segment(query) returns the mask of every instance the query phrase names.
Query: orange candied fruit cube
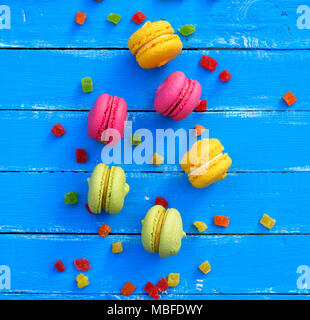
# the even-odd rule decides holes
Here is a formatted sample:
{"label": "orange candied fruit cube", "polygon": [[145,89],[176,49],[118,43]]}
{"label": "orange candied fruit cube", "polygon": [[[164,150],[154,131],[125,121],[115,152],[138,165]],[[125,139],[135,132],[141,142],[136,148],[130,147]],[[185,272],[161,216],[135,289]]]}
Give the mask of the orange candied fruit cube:
{"label": "orange candied fruit cube", "polygon": [[108,225],[104,224],[99,228],[98,233],[100,236],[105,237],[110,233],[111,229]]}
{"label": "orange candied fruit cube", "polygon": [[226,227],[229,225],[229,218],[225,216],[221,215],[216,215],[214,218],[214,223],[219,226]]}
{"label": "orange candied fruit cube", "polygon": [[85,13],[81,12],[77,12],[75,19],[75,22],[81,25],[83,25],[87,16]]}
{"label": "orange candied fruit cube", "polygon": [[136,287],[131,282],[127,281],[125,285],[123,287],[121,291],[121,294],[125,296],[128,295],[132,294]]}
{"label": "orange candied fruit cube", "polygon": [[289,92],[286,93],[283,97],[283,98],[287,104],[289,106],[293,105],[297,100],[297,99],[293,93],[289,91]]}
{"label": "orange candied fruit cube", "polygon": [[206,128],[200,125],[195,125],[195,137],[197,137],[201,135],[205,130]]}

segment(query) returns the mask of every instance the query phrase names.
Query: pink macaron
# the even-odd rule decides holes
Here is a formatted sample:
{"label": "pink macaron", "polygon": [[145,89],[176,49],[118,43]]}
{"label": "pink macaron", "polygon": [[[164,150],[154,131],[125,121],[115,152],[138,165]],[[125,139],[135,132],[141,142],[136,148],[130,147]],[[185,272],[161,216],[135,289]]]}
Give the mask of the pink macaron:
{"label": "pink macaron", "polygon": [[127,106],[126,101],[122,98],[114,96],[114,97],[107,94],[103,94],[98,97],[90,111],[88,115],[88,121],[87,132],[90,138],[99,141],[103,141],[111,146],[116,145],[119,140],[124,134],[124,128],[127,112]]}
{"label": "pink macaron", "polygon": [[154,107],[157,112],[165,116],[168,116],[175,120],[181,120],[185,118],[199,105],[201,94],[201,86],[199,82],[195,80],[188,79],[183,72],[176,71],[166,78],[166,79],[159,87],[156,92],[155,96]]}

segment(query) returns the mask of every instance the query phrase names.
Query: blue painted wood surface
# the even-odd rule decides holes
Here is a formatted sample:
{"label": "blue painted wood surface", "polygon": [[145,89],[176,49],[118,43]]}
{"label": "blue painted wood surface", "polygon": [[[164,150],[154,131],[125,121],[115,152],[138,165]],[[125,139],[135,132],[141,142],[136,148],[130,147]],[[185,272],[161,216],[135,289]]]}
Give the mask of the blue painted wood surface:
{"label": "blue painted wood surface", "polygon": [[[131,19],[134,13],[139,10],[145,13],[148,19],[152,21],[163,19],[168,20],[176,30],[186,24],[193,24],[197,26],[197,31],[191,37],[183,38],[184,47],[203,48],[207,47],[236,48],[308,48],[310,44],[309,30],[300,30],[295,27],[298,17],[302,16],[302,12],[298,14],[297,10],[300,5],[307,4],[297,0],[278,0],[274,2],[267,0],[235,0],[230,2],[209,0],[198,1],[166,0],[138,0],[131,2],[121,0],[97,2],[93,0],[76,0],[72,3],[59,0],[48,0],[28,1],[16,0],[12,6],[12,30],[0,34],[0,42],[2,47],[46,47],[50,48],[59,47],[79,47],[96,48],[101,47],[126,48],[129,35],[139,28]],[[110,12],[121,14],[122,18],[120,23],[116,26],[105,20]],[[85,12],[88,16],[83,26],[76,25],[74,21],[75,14],[79,11]]]}
{"label": "blue painted wood surface", "polygon": [[[112,1],[77,0],[73,3],[57,0],[17,1],[5,3],[11,7],[11,30],[0,30],[0,144],[1,148],[0,175],[1,193],[0,264],[11,267],[11,290],[0,289],[0,299],[149,299],[142,288],[147,281],[155,281],[171,272],[181,272],[181,281],[179,286],[162,295],[163,299],[309,299],[309,293],[297,272],[298,267],[310,265],[307,253],[310,247],[309,188],[310,163],[309,126],[310,94],[308,88],[310,77],[310,29],[300,27],[306,23],[298,0],[280,0],[275,3],[265,0],[218,1],[140,0],[128,4],[122,0]],[[126,98],[133,129],[147,128],[154,134],[157,129],[192,129],[196,123],[208,127],[211,137],[219,138],[234,162],[226,179],[206,189],[199,190],[192,187],[177,162],[160,166],[120,163],[126,172],[131,189],[122,212],[115,216],[103,213],[99,216],[91,216],[84,207],[87,197],[86,179],[101,158],[102,146],[88,138],[86,132],[87,113],[97,96],[105,92]],[[181,37],[185,48],[180,56],[163,68],[152,70],[141,70],[126,47],[128,37],[139,27],[129,19],[138,10],[145,12],[150,20],[167,19],[175,29],[187,23],[196,24],[196,32],[188,38]],[[157,196],[163,196],[182,213],[186,236],[179,254],[167,260],[143,251],[140,241],[141,220]],[[208,98],[208,113],[194,113],[182,122],[175,122],[155,113],[152,106],[156,88],[172,71],[183,70],[188,76],[201,82],[203,89],[203,98]],[[92,268],[88,273],[91,285],[83,290],[77,289],[74,279],[78,273],[73,264],[73,259],[88,257]],[[198,65],[203,53],[218,59],[218,69],[213,74]],[[81,92],[80,78],[91,75],[95,91],[88,95]],[[138,286],[134,295],[125,298],[120,295],[120,289],[128,279]],[[79,193],[79,204],[71,206],[63,204],[64,193],[75,190]],[[278,220],[270,232],[258,223],[264,212]],[[89,158],[87,164],[76,164],[75,148],[87,148]],[[289,109],[280,97],[289,90],[296,94],[299,101]],[[216,227],[212,221],[215,214],[230,216],[229,228]],[[49,132],[55,123],[62,123],[68,131],[64,137],[56,138]],[[112,229],[111,235],[104,239],[96,234],[101,223],[108,223]],[[77,26],[73,21],[76,11],[85,11],[88,15],[85,25]],[[120,24],[115,26],[104,20],[111,11],[123,15]],[[213,270],[206,277],[196,267],[208,258]],[[224,85],[218,78],[219,72],[227,67],[234,77]],[[122,240],[124,252],[118,255],[111,254],[111,243]],[[202,235],[191,225],[196,220],[206,221],[208,228]],[[68,269],[60,275],[52,265],[60,258]],[[129,150],[128,136],[121,146]]]}

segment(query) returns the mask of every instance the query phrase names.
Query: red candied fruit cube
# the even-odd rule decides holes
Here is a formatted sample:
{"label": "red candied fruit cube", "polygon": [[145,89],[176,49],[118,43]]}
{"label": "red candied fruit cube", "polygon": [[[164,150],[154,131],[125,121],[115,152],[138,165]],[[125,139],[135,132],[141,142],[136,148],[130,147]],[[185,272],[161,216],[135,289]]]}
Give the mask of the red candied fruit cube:
{"label": "red candied fruit cube", "polygon": [[214,218],[214,223],[219,226],[226,227],[229,225],[229,218],[225,216],[221,215],[216,215]]}
{"label": "red candied fruit cube", "polygon": [[85,204],[85,208],[87,209],[89,213],[94,214],[90,209],[88,205],[89,204]]}
{"label": "red candied fruit cube", "polygon": [[121,294],[125,296],[127,295],[131,295],[135,289],[136,288],[135,285],[134,286],[131,282],[127,281],[123,288],[122,287]]}
{"label": "red candied fruit cube", "polygon": [[158,289],[157,288],[153,283],[149,282],[145,285],[144,289],[150,296],[157,300],[160,296],[158,293]]}
{"label": "red candied fruit cube", "polygon": [[76,159],[77,163],[86,163],[87,161],[87,153],[85,149],[76,149]]}
{"label": "red candied fruit cube", "polygon": [[85,258],[81,258],[83,259],[78,259],[74,260],[74,264],[79,271],[86,271],[90,270],[90,266],[89,261]]}
{"label": "red candied fruit cube", "polygon": [[206,69],[207,69],[211,71],[215,71],[216,68],[218,63],[215,59],[209,56],[207,56],[203,55],[200,62],[200,65]]}
{"label": "red candied fruit cube", "polygon": [[139,11],[137,12],[136,12],[132,18],[133,21],[138,24],[142,23],[145,19],[146,17],[147,16],[140,11]]}
{"label": "red candied fruit cube", "polygon": [[61,124],[58,124],[54,125],[51,131],[54,135],[59,137],[60,136],[64,135],[66,131],[62,125]]}
{"label": "red candied fruit cube", "polygon": [[162,279],[161,279],[157,282],[157,286],[158,290],[162,292],[162,291],[166,291],[168,288],[168,282],[164,276]]}
{"label": "red candied fruit cube", "polygon": [[160,205],[164,207],[166,210],[168,206],[168,203],[164,198],[160,197],[156,197],[155,204],[156,205]]}
{"label": "red candied fruit cube", "polygon": [[75,19],[75,22],[81,25],[83,25],[87,16],[85,13],[81,12],[77,12]]}
{"label": "red candied fruit cube", "polygon": [[62,261],[60,260],[58,260],[54,265],[58,271],[59,272],[63,272],[65,269],[65,267]]}
{"label": "red candied fruit cube", "polygon": [[104,224],[99,228],[98,233],[99,235],[105,238],[109,233],[110,233],[111,229],[108,225]]}
{"label": "red candied fruit cube", "polygon": [[232,77],[228,70],[226,68],[225,70],[221,72],[219,76],[221,81],[224,82],[225,82],[229,81]]}
{"label": "red candied fruit cube", "polygon": [[207,99],[203,99],[205,100],[201,100],[199,103],[199,104],[195,109],[195,111],[203,111],[207,110]]}

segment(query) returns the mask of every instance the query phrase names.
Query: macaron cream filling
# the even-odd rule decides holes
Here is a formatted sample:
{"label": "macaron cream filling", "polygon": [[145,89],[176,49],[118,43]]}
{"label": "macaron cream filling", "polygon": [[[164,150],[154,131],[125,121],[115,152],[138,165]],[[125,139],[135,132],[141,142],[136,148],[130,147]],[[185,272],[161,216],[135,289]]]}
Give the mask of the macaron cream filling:
{"label": "macaron cream filling", "polygon": [[160,39],[170,37],[172,36],[171,32],[170,34],[161,35],[147,42],[138,49],[137,48],[136,55],[137,55],[146,47],[153,43],[154,42]]}
{"label": "macaron cream filling", "polygon": [[188,177],[189,176],[195,175],[198,171],[207,167],[209,167],[210,164],[223,155],[223,152],[220,152],[219,154],[214,157],[210,160],[193,170],[192,172],[188,173]]}

